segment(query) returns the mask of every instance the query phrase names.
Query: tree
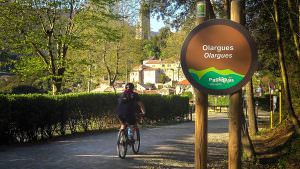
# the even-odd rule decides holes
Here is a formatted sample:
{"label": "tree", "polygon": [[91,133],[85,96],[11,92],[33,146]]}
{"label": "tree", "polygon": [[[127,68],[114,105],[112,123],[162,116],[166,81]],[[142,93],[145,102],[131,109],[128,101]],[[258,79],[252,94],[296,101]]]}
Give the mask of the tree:
{"label": "tree", "polygon": [[[194,22],[196,18],[195,13],[196,7],[196,3],[199,1],[192,0],[188,0],[184,1],[180,0],[172,0],[166,1],[156,0],[152,0],[154,1],[150,1],[150,8],[153,13],[157,14],[158,18],[160,18],[166,22],[168,24],[173,27],[178,29],[182,27],[185,22],[191,20]],[[208,7],[208,17],[209,19],[216,18],[215,12],[214,11],[213,6],[210,0],[205,0],[206,3]]]}
{"label": "tree", "polygon": [[[111,0],[97,0],[86,2],[88,1],[76,0],[63,0],[59,1],[55,0],[26,0],[22,1],[18,1],[7,3],[0,8],[4,17],[1,18],[1,27],[12,33],[9,35],[15,35],[11,46],[18,45],[24,46],[28,49],[30,54],[39,56],[47,67],[52,86],[52,93],[56,94],[61,91],[64,75],[67,66],[66,63],[69,48],[77,44],[78,34],[76,24],[76,19],[79,13],[88,5],[95,5],[102,9],[102,17],[108,17],[111,12],[108,7],[115,1]],[[6,24],[11,22],[17,23],[14,29],[11,29],[11,26]],[[1,38],[7,41],[6,38],[2,36]]]}
{"label": "tree", "polygon": [[250,134],[251,136],[255,136],[258,131],[257,120],[254,107],[254,100],[253,95],[254,97],[253,90],[253,85],[252,78],[246,85],[246,103],[248,115],[249,122],[249,126]]}
{"label": "tree", "polygon": [[[293,17],[292,15],[294,12],[293,8],[294,4],[293,4],[292,0],[287,0],[288,4],[288,17],[289,23],[293,38],[293,41],[296,49],[297,59],[298,57],[298,62],[300,62],[300,53],[299,40],[299,36],[295,30],[295,26],[293,21]],[[298,8],[300,8],[299,5],[298,3]],[[298,17],[299,19],[299,15],[298,13]],[[300,25],[298,25],[299,28]],[[296,4],[295,6],[297,6]],[[297,13],[296,11],[295,13]],[[299,24],[299,22],[297,23]]]}
{"label": "tree", "polygon": [[144,52],[146,57],[155,57],[156,59],[164,57],[163,56],[162,49],[167,47],[167,38],[172,35],[172,33],[169,27],[165,27],[160,29],[158,34],[150,38],[150,40],[144,40],[144,44],[143,46]]}
{"label": "tree", "polygon": [[[288,1],[278,1],[277,8],[279,26],[275,20],[275,8],[273,0],[256,1],[248,0],[247,7],[247,20],[247,25],[256,40],[259,51],[259,68],[261,76],[267,75],[279,85],[285,84],[288,88],[283,87],[284,96],[283,101],[287,104],[283,104],[287,111],[282,112],[287,112],[289,118],[296,129],[298,128],[299,121],[296,113],[294,110],[295,103],[299,102],[300,92],[299,82],[300,80],[299,74],[300,70],[299,62],[295,61],[297,58],[297,51],[294,43],[293,32],[291,29],[289,22],[283,22],[292,19],[294,24],[299,22],[298,17],[289,17]],[[293,25],[296,29],[297,24]],[[291,6],[297,6],[296,4]],[[296,9],[292,10],[296,12]],[[291,90],[288,93],[287,90]]]}
{"label": "tree", "polygon": [[[70,69],[68,78],[81,86],[85,86],[83,90],[87,90],[86,86],[89,86],[92,82],[96,85],[100,83],[106,83],[111,86],[114,87],[116,80],[125,80],[132,65],[139,64],[142,59],[142,41],[135,39],[135,27],[130,25],[131,19],[129,21],[130,15],[130,9],[126,1],[120,2],[115,6],[114,13],[118,17],[102,22],[96,22],[92,19],[85,19],[88,18],[95,18],[99,17],[97,8],[92,7],[83,14],[83,20],[80,24],[80,27],[84,28],[84,31],[80,34],[83,48],[73,49],[71,52],[78,55],[69,61],[76,65],[78,65]],[[81,75],[78,77],[72,77],[73,72],[76,72]],[[82,70],[77,72],[77,69]]]}
{"label": "tree", "polygon": [[283,47],[283,43],[281,35],[281,21],[279,18],[279,9],[278,11],[279,4],[278,0],[274,0],[273,2],[274,14],[274,22],[276,30],[276,36],[278,47],[278,53],[281,75],[285,92],[284,93],[288,106],[288,112],[294,126],[296,132],[300,135],[300,123],[294,109],[291,96],[291,91],[288,78],[286,66],[284,49]]}
{"label": "tree", "polygon": [[165,58],[172,58],[179,59],[180,54],[182,45],[182,43],[187,35],[187,31],[180,31],[173,33],[164,41],[166,41],[166,45],[161,50],[162,56],[160,57]]}

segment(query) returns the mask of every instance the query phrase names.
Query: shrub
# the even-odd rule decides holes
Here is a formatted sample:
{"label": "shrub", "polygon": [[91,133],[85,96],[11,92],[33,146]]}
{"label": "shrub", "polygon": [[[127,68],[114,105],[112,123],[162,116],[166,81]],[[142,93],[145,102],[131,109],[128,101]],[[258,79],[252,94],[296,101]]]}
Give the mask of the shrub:
{"label": "shrub", "polygon": [[13,87],[11,93],[14,94],[25,94],[40,93],[46,93],[44,92],[40,89],[37,88],[33,86],[24,85],[21,85]]}
{"label": "shrub", "polygon": [[[115,110],[117,103],[117,96],[114,94],[79,93],[81,94],[69,94],[56,96],[35,94],[23,95],[0,95],[0,135],[1,143],[16,142],[28,142],[40,140],[52,137],[54,135],[63,135],[67,133],[73,133],[81,131],[97,130],[106,128],[110,128],[118,126],[119,122],[116,118]],[[162,121],[167,121],[182,118],[188,113],[188,97],[152,95],[142,95],[140,99],[144,102],[147,113],[145,119],[154,123]]]}

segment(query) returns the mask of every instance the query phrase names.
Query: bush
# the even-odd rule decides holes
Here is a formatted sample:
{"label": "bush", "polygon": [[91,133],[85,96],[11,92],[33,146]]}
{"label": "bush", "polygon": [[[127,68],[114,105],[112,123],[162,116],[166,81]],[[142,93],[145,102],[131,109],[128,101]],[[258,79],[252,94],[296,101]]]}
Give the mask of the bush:
{"label": "bush", "polygon": [[16,86],[12,88],[11,94],[26,94],[41,93],[46,93],[44,92],[40,89],[37,88],[33,86],[25,85],[18,85],[20,86]]}
{"label": "bush", "polygon": [[263,97],[254,97],[254,102],[257,103],[258,103],[258,107],[263,110],[266,111],[270,111],[270,97],[274,97],[271,95],[272,96],[268,95],[264,95]]}
{"label": "bush", "polygon": [[[48,95],[33,94],[27,95],[0,95],[0,143],[21,142],[27,142],[36,141],[52,137],[54,135],[63,135],[67,133],[73,133],[82,131],[97,130],[119,126],[119,121],[117,120],[115,110],[117,102],[117,96],[113,94],[90,94],[82,93],[80,94],[71,94],[54,96]],[[153,123],[164,121],[174,120],[180,118],[182,119],[188,112],[188,97],[171,96],[149,95],[141,95],[141,100],[144,102],[147,113],[145,119]]]}

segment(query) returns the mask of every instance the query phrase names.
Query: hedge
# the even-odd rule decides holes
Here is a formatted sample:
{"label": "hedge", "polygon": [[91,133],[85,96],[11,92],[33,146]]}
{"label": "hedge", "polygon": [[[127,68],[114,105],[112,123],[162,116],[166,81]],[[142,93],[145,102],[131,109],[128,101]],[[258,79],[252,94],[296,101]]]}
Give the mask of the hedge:
{"label": "hedge", "polygon": [[[67,133],[74,133],[83,131],[100,130],[107,128],[113,128],[119,126],[119,122],[116,116],[115,110],[117,102],[117,97],[115,94],[83,93],[81,94],[73,94],[53,96],[49,95],[29,94],[31,95],[0,95],[0,143],[25,142],[29,142],[41,140],[49,138],[53,136],[65,135]],[[178,119],[178,118],[183,119],[188,112],[188,97],[152,95],[141,95],[141,99],[145,105],[147,113],[145,119],[153,124],[161,121],[166,121]]]}

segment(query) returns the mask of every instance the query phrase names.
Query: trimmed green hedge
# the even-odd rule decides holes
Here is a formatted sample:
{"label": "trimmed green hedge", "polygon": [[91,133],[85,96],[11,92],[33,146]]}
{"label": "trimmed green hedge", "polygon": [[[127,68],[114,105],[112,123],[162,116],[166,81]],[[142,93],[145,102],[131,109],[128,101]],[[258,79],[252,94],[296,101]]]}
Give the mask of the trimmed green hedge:
{"label": "trimmed green hedge", "polygon": [[[99,130],[107,128],[111,128],[119,126],[119,122],[116,116],[115,110],[117,103],[117,96],[113,94],[91,94],[84,93],[80,94],[73,94],[53,96],[49,95],[40,95],[36,94],[28,95],[0,95],[0,143],[25,142],[29,142],[49,138],[55,135],[64,135],[67,133],[72,133],[93,130]],[[178,118],[183,119],[188,112],[188,97],[151,95],[141,95],[141,99],[145,105],[147,113],[145,119],[150,122],[153,123],[178,119]]]}

